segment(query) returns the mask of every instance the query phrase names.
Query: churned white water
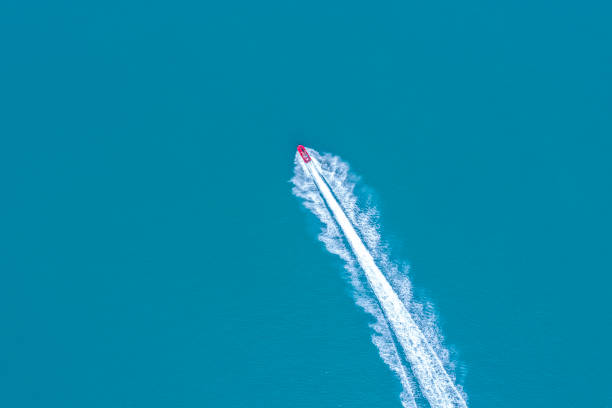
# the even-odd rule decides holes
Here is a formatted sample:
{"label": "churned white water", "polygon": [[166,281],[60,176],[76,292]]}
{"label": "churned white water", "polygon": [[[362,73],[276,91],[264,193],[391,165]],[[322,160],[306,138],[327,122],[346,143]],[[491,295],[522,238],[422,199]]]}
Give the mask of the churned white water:
{"label": "churned white water", "polygon": [[329,251],[344,259],[349,280],[354,288],[356,303],[375,318],[373,340],[379,351],[380,356],[401,381],[403,391],[400,397],[404,407],[417,407],[416,395],[424,397],[431,407],[467,407],[463,393],[448,370],[452,366],[449,362],[448,351],[441,345],[440,336],[431,313],[423,313],[424,307],[412,299],[410,282],[406,273],[389,260],[386,249],[382,244],[377,224],[377,210],[372,207],[361,209],[354,193],[355,177],[350,174],[348,165],[337,156],[320,154],[312,149],[307,149],[313,160],[307,164],[296,153],[293,194],[303,199],[303,204],[321,220],[324,227],[319,237]]}

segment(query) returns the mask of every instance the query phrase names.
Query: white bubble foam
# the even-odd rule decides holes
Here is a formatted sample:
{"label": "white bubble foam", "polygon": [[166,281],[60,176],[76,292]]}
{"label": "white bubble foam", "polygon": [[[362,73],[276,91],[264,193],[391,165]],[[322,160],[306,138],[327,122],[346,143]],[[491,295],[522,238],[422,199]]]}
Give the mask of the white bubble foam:
{"label": "white bubble foam", "polygon": [[[349,166],[337,156],[326,154],[322,155],[309,147],[309,152],[313,160],[308,165],[296,154],[293,193],[303,201],[304,206],[314,213],[323,224],[319,237],[328,251],[337,255],[344,260],[348,278],[353,288],[356,303],[374,317],[372,341],[378,349],[381,357],[397,376],[401,382],[403,390],[400,397],[404,407],[417,407],[414,392],[416,385],[432,407],[466,407],[465,396],[452,375],[449,354],[442,344],[442,336],[437,328],[433,308],[428,302],[424,305],[413,299],[411,286],[406,267],[399,267],[389,259],[389,250],[382,242],[378,221],[379,215],[376,207],[370,204],[360,208],[359,203],[372,201],[369,196],[359,201],[354,191],[358,178],[350,172]],[[401,345],[405,358],[399,352],[397,342]]]}

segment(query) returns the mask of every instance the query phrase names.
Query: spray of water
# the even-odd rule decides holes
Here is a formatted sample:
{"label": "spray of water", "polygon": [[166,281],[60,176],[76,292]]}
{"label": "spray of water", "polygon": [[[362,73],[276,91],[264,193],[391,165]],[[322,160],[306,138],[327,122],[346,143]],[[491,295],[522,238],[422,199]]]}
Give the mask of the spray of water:
{"label": "spray of water", "polygon": [[349,166],[338,157],[328,154],[322,155],[312,149],[308,149],[313,161],[307,164],[296,154],[293,193],[303,200],[303,204],[321,220],[323,228],[319,238],[328,250],[344,259],[348,279],[353,287],[356,303],[374,318],[372,339],[379,351],[380,356],[401,381],[403,391],[400,397],[404,407],[417,407],[415,396],[426,398],[431,407],[467,407],[462,390],[455,384],[447,351],[443,346],[430,305],[423,305],[413,300],[406,268],[400,268],[389,259],[387,248],[383,245],[378,227],[378,214],[374,206],[360,207],[354,191],[357,178],[349,172]]}

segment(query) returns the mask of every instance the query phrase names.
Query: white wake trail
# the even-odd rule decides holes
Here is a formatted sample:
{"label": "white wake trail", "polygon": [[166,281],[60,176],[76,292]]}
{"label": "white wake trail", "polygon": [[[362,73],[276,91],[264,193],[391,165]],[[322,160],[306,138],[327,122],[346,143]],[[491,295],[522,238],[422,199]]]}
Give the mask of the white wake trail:
{"label": "white wake trail", "polygon": [[[323,171],[314,151],[310,149],[312,161],[306,164],[299,157],[298,161],[305,173],[311,176],[327,207],[323,208],[318,204],[315,197],[310,196],[310,207],[323,221],[327,215],[325,213],[328,207],[334,220],[340,228],[366,278],[367,282],[375,295],[378,304],[384,313],[383,319],[390,326],[406,357],[422,394],[428,401],[431,407],[442,408],[467,407],[465,399],[446,370],[440,358],[409,312],[405,305],[389,283],[377,265],[371,253],[365,245],[341,206],[336,199],[327,181],[322,177]],[[385,360],[399,376],[404,389],[402,401],[406,407],[416,406],[414,399],[411,382],[395,347],[384,347],[378,346]],[[340,254],[349,263],[350,257],[341,250],[332,246],[342,245],[330,239],[326,244],[331,251]],[[368,304],[367,299],[361,297],[362,305],[367,310],[377,306]],[[380,327],[381,337],[380,341],[388,341],[390,336],[385,336],[385,327]],[[347,207],[356,206],[355,199],[343,203]],[[383,350],[391,350],[390,356],[384,356]],[[326,222],[328,230],[335,227]],[[376,311],[372,309],[371,314],[376,315]],[[309,194],[317,194],[314,190]],[[350,265],[346,268],[350,271]]]}

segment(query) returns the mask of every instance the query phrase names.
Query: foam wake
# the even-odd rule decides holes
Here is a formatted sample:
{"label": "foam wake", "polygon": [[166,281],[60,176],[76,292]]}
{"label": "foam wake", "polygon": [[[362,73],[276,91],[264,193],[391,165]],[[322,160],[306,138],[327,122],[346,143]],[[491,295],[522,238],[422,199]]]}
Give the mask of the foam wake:
{"label": "foam wake", "polygon": [[403,390],[400,398],[405,407],[417,407],[417,401],[425,398],[431,407],[467,407],[463,393],[449,372],[452,366],[449,362],[448,353],[443,347],[430,306],[424,306],[412,300],[410,283],[405,272],[390,261],[386,249],[381,243],[380,234],[377,228],[377,212],[373,206],[359,207],[354,191],[356,179],[349,171],[348,165],[336,156],[320,154],[312,149],[308,149],[313,161],[307,165],[296,155],[293,193],[303,199],[303,204],[321,220],[324,226],[319,237],[329,251],[344,259],[348,278],[354,289],[356,303],[375,318],[372,340],[379,350],[379,354],[400,380]]}

